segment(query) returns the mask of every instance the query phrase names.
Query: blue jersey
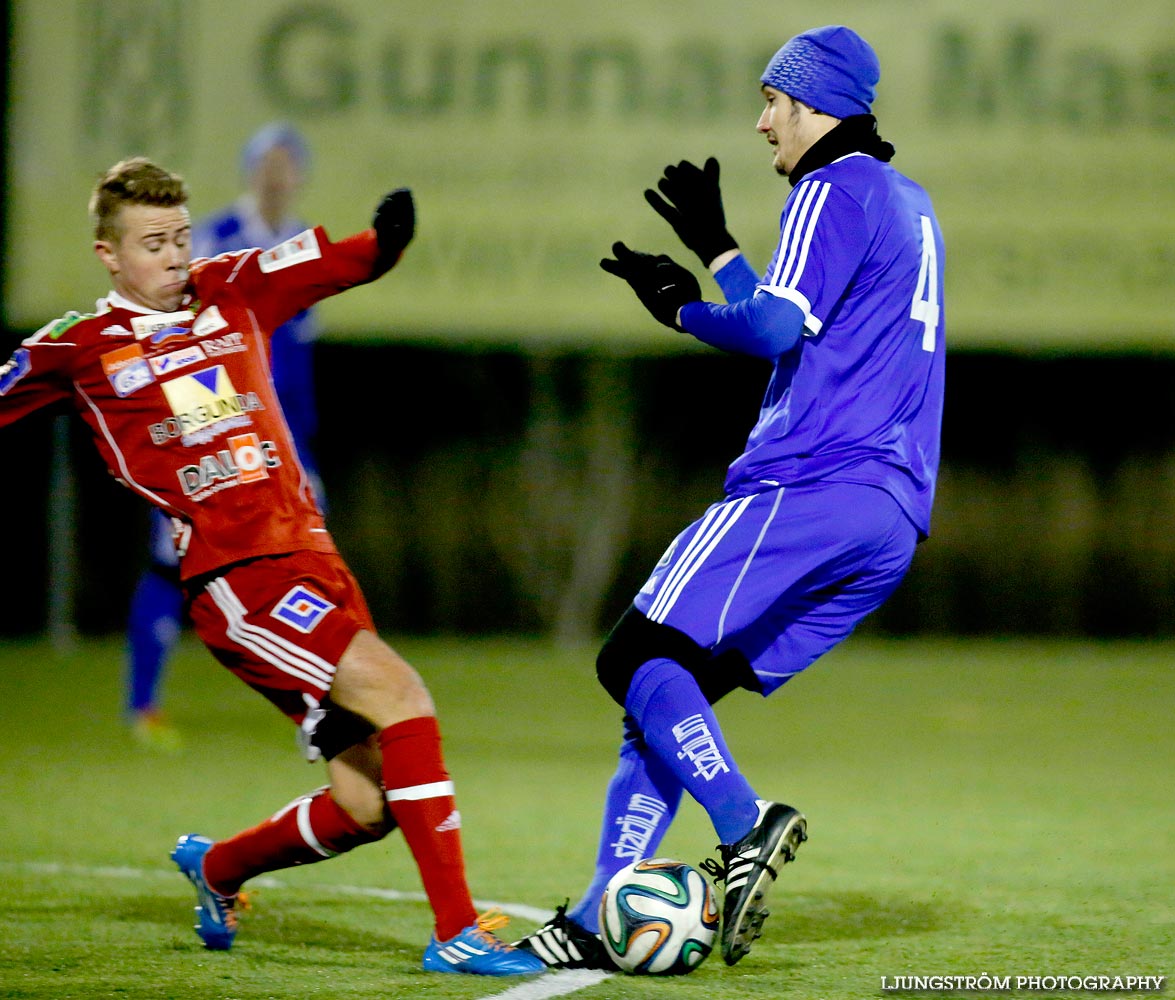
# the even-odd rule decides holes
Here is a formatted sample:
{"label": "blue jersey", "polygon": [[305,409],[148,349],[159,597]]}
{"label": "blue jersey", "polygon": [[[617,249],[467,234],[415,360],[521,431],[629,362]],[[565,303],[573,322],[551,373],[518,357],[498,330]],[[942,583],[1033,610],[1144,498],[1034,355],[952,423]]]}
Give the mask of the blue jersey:
{"label": "blue jersey", "polygon": [[943,316],[943,241],[926,191],[881,160],[855,152],[807,174],[790,194],[782,215],[779,247],[753,295],[769,295],[790,303],[802,318],[803,337],[777,358],[757,422],[740,457],[728,467],[726,494],[741,497],[773,486],[825,481],[876,485],[893,496],[923,536],[927,535],[939,460],[945,360]]}

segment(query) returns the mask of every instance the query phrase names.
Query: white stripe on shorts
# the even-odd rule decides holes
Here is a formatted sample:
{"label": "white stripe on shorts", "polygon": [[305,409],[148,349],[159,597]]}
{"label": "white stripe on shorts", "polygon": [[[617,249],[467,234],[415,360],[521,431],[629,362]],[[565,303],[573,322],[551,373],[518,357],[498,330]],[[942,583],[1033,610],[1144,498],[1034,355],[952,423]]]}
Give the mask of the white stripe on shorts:
{"label": "white stripe on shorts", "polygon": [[742,567],[739,574],[731,588],[719,619],[716,642],[720,641],[724,637],[726,618],[737,592],[751,565],[778,511],[784,488],[777,489],[772,509]]}
{"label": "white stripe on shorts", "polygon": [[736,522],[755,496],[751,495],[740,499],[720,504],[708,511],[699,529],[665,579],[648,613],[649,620],[663,623],[685,587],[725,535]]}
{"label": "white stripe on shorts", "polygon": [[450,780],[386,790],[385,796],[388,802],[401,801],[413,801],[454,795],[454,783]]}
{"label": "white stripe on shorts", "polygon": [[223,577],[210,581],[206,589],[226,619],[228,637],[288,675],[307,682],[325,693],[329,690],[334,678],[335,666],[317,655],[304,649],[282,636],[245,620],[246,608]]}

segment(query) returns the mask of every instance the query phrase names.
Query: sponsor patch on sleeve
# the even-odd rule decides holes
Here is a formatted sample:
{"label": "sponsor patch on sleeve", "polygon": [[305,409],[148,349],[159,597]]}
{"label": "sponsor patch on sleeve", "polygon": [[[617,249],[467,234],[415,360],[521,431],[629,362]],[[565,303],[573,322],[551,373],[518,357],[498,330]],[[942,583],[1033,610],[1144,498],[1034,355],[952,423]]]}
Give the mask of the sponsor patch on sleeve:
{"label": "sponsor patch on sleeve", "polygon": [[298,631],[307,634],[313,631],[321,621],[335,606],[304,585],[298,585],[289,591],[271,612],[271,616],[283,622]]}
{"label": "sponsor patch on sleeve", "polygon": [[136,343],[101,355],[102,367],[116,394],[120,397],[125,397],[156,381],[148,364],[141,346]]}
{"label": "sponsor patch on sleeve", "polygon": [[22,378],[31,370],[30,354],[28,349],[23,347],[17,349],[6,363],[0,367],[0,395],[4,395]]}
{"label": "sponsor patch on sleeve", "polygon": [[227,328],[228,324],[220,312],[218,306],[213,304],[197,315],[192,328],[192,337],[201,338]]}
{"label": "sponsor patch on sleeve", "polygon": [[261,254],[258,259],[258,266],[263,273],[269,273],[312,260],[320,259],[322,255],[314,229],[309,229],[301,233]]}

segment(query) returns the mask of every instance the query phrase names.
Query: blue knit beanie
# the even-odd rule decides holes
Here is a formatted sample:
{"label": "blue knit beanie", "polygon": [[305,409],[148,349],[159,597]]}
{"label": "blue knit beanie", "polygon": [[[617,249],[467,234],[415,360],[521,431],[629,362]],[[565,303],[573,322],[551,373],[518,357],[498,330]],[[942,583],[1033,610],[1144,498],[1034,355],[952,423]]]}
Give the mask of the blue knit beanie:
{"label": "blue knit beanie", "polygon": [[284,122],[273,122],[262,127],[250,138],[243,148],[241,156],[241,172],[247,177],[251,176],[267,153],[274,148],[281,147],[286,149],[299,169],[304,172],[309,167],[309,149],[300,132],[291,124]]}
{"label": "blue knit beanie", "polygon": [[869,113],[880,74],[879,60],[870,45],[854,31],[844,26],[835,25],[816,28],[797,35],[783,45],[769,63],[761,79],[762,83],[782,92],[819,111],[836,118]]}

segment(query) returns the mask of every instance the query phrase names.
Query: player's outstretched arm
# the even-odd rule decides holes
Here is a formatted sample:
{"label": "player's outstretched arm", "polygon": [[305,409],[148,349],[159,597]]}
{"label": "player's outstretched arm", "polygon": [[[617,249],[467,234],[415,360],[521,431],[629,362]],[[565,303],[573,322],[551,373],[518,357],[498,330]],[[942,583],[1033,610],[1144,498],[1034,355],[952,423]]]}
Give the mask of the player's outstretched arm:
{"label": "player's outstretched arm", "polygon": [[701,300],[700,286],[692,273],[666,255],[654,255],[632,250],[622,242],[615,242],[612,247],[613,258],[606,258],[600,261],[601,268],[627,282],[650,313],[660,322],[674,329],[681,330],[677,323],[678,312],[684,304]]}
{"label": "player's outstretched arm", "polygon": [[701,169],[688,160],[667,166],[657,186],[661,194],[649,188],[644,193],[646,200],[673,228],[684,245],[696,254],[707,268],[722,254],[738,249],[738,244],[727,229],[719,182],[720,168],[717,158],[709,157]]}
{"label": "player's outstretched arm", "polygon": [[414,201],[411,191],[407,188],[398,188],[384,196],[374,212],[372,224],[376,234],[379,251],[377,263],[377,273],[383,273],[395,265],[414,236],[416,221]]}

